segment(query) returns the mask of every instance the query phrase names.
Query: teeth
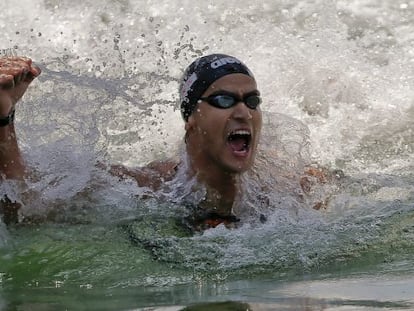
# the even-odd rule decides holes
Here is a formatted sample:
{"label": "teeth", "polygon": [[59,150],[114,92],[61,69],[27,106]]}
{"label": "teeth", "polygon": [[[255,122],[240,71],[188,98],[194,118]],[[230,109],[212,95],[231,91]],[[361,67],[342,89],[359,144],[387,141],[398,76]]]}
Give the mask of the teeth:
{"label": "teeth", "polygon": [[244,130],[237,130],[233,132],[232,131],[231,135],[250,135],[250,131]]}

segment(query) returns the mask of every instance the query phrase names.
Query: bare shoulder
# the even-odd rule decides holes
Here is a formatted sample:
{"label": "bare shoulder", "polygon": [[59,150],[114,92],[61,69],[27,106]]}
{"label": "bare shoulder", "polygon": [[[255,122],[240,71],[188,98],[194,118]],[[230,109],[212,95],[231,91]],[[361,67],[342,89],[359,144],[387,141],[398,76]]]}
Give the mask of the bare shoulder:
{"label": "bare shoulder", "polygon": [[161,161],[154,161],[149,163],[146,167],[153,170],[158,172],[160,174],[166,178],[170,178],[174,177],[176,171],[179,163],[179,161],[171,159],[167,160]]}
{"label": "bare shoulder", "polygon": [[109,171],[112,175],[122,178],[131,178],[135,179],[140,187],[146,187],[150,188],[154,190],[158,190],[163,184],[165,182],[173,179],[176,173],[179,161],[171,159],[167,160],[161,161],[155,161],[151,162],[145,166],[136,168],[129,168],[125,166],[121,165],[114,165],[110,166]]}
{"label": "bare shoulder", "polygon": [[339,170],[331,170],[325,167],[317,165],[308,165],[305,169],[303,174],[299,181],[299,182],[304,194],[309,198],[314,197],[316,201],[313,202],[313,208],[317,210],[323,209],[327,209],[329,202],[331,198],[336,192],[339,185],[339,181],[343,179],[345,175],[343,171]]}

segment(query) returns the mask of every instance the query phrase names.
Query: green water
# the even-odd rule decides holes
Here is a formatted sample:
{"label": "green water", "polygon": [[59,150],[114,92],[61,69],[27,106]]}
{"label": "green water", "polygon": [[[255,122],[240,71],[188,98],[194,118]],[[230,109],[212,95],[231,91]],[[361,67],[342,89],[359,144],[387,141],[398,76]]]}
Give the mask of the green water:
{"label": "green water", "polygon": [[[221,227],[191,237],[178,230],[174,221],[155,216],[102,223],[74,224],[49,224],[9,227],[5,246],[0,249],[0,310],[133,310],[152,307],[181,309],[185,306],[210,310],[238,310],[239,302],[248,303],[252,310],[372,310],[414,310],[414,249],[413,238],[414,230],[412,205],[394,205],[394,212],[381,218],[378,214],[368,220],[362,217],[350,224],[349,219],[310,226],[297,220],[283,227],[281,222],[258,228],[247,227],[231,230]],[[221,301],[234,301],[224,305],[210,305]],[[340,225],[341,230],[327,229]]]}

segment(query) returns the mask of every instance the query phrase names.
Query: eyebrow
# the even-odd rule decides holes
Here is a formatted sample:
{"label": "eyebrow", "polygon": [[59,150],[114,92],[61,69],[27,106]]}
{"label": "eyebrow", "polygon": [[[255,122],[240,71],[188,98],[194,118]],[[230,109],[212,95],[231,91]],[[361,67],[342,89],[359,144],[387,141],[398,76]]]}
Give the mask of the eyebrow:
{"label": "eyebrow", "polygon": [[[228,95],[232,96],[236,98],[239,98],[239,95],[235,93],[224,90],[218,90],[207,96],[208,97],[216,96],[217,95]],[[260,96],[260,92],[258,90],[254,90],[243,94],[242,98],[245,98],[254,95]]]}

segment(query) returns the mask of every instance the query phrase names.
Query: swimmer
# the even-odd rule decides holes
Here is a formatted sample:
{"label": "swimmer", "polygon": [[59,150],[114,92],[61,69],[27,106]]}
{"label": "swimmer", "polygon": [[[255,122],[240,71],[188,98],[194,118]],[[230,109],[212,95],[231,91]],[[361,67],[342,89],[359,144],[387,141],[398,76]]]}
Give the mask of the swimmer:
{"label": "swimmer", "polygon": [[[206,188],[206,198],[197,208],[204,212],[193,224],[198,228],[203,229],[216,226],[221,223],[229,226],[239,220],[232,212],[242,174],[252,168],[255,159],[262,126],[261,98],[254,76],[247,66],[235,57],[222,54],[213,54],[196,59],[185,71],[180,87],[180,107],[185,129],[185,156],[188,162],[186,174],[189,180],[194,178]],[[13,122],[15,107],[31,82],[42,72],[30,59],[18,57],[2,57],[0,61],[0,173],[2,179],[24,179],[28,173],[19,150]],[[123,178],[128,177],[135,179],[140,187],[149,187],[157,191],[165,182],[173,179],[180,163],[176,161],[152,162],[144,168],[130,169],[120,165],[109,166],[109,170],[112,174]],[[3,219],[7,224],[16,221],[17,204],[4,197],[2,203]],[[310,188],[307,177],[297,182],[304,188]],[[310,175],[314,176],[317,172],[312,171]]]}
{"label": "swimmer", "polygon": [[[237,192],[239,176],[252,167],[256,154],[262,125],[261,98],[255,79],[251,71],[239,60],[231,56],[220,54],[213,54],[198,59],[191,64],[185,72],[180,87],[180,97],[181,113],[185,123],[185,132],[186,154],[189,163],[187,175],[189,179],[195,176],[198,182],[206,186],[206,199],[198,207],[203,210],[211,211],[202,216],[210,227],[222,222],[228,223],[237,220],[231,212]],[[142,185],[160,186],[158,182],[161,178],[148,180],[149,174],[142,175],[142,169],[134,172],[121,167],[113,167],[112,172],[119,175],[129,175],[133,177]],[[171,179],[178,164],[173,162],[149,166],[155,170],[157,175],[165,180]]]}

